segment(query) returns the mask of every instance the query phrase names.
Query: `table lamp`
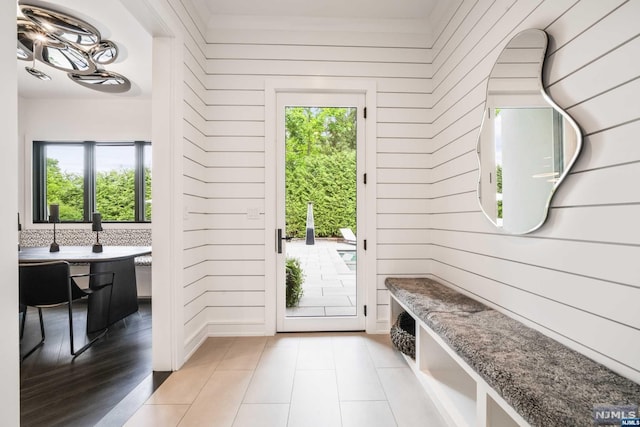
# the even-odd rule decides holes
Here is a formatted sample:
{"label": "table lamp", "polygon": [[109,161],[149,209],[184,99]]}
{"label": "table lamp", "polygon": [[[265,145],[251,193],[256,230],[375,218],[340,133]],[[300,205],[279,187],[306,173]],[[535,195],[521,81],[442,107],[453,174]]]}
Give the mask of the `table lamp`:
{"label": "table lamp", "polygon": [[49,204],[49,222],[53,224],[53,241],[50,246],[50,252],[59,252],[59,246],[56,240],[56,223],[60,223],[59,210],[59,204]]}
{"label": "table lamp", "polygon": [[94,212],[92,215],[92,231],[96,232],[96,242],[92,248],[92,252],[99,253],[103,252],[103,247],[101,243],[100,245],[99,238],[99,232],[103,230],[101,223],[101,214],[98,212]]}

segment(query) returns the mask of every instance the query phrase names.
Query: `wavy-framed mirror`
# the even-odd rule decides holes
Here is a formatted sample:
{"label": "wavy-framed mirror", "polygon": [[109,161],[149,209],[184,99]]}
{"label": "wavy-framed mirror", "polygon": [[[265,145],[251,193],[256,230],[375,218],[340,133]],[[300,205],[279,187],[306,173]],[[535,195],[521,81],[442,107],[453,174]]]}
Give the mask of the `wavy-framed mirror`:
{"label": "wavy-framed mirror", "polygon": [[546,219],[553,194],[561,183],[576,160],[582,147],[582,136],[578,125],[567,113],[557,106],[545,92],[542,82],[542,71],[548,42],[546,32],[536,29],[530,29],[521,32],[512,38],[500,54],[489,76],[484,114],[477,145],[479,168],[478,198],[483,212],[491,222],[503,232],[511,234],[525,234],[538,229]]}

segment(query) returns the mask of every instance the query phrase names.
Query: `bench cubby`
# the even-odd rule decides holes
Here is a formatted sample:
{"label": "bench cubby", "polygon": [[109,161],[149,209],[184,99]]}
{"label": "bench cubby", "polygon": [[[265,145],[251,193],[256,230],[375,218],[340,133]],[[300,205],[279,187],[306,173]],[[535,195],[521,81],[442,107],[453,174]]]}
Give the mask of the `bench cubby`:
{"label": "bench cubby", "polygon": [[[488,396],[488,387],[482,380],[443,340],[438,334],[433,331],[419,318],[412,314],[411,310],[391,294],[391,314],[394,319],[403,311],[410,313],[416,322],[416,359],[403,355],[408,364],[425,390],[432,398],[443,418],[452,426],[491,426],[500,427],[529,425],[511,408],[503,409],[508,405],[498,395]],[[512,419],[519,418],[520,424]]]}

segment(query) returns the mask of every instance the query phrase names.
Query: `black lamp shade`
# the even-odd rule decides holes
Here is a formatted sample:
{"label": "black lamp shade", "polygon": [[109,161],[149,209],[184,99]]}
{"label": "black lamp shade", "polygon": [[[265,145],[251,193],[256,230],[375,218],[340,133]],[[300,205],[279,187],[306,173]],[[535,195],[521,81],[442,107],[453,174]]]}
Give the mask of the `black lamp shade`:
{"label": "black lamp shade", "polygon": [[94,212],[92,215],[92,231],[96,232],[101,231],[103,231],[101,220],[101,214],[98,212]]}
{"label": "black lamp shade", "polygon": [[59,211],[59,205],[57,204],[50,204],[49,207],[49,222],[52,223],[56,223],[60,222]]}

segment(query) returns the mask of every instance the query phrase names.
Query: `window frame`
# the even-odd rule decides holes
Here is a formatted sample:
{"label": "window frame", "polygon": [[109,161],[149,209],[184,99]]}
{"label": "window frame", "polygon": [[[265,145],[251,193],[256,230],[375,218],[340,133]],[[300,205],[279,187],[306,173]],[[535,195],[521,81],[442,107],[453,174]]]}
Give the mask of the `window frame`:
{"label": "window frame", "polygon": [[135,157],[134,166],[134,221],[114,221],[105,220],[104,223],[125,224],[150,224],[151,220],[145,219],[145,167],[144,148],[151,145],[151,141],[48,141],[38,140],[33,142],[33,160],[32,175],[33,207],[32,212],[34,224],[47,223],[46,176],[46,147],[50,145],[79,145],[83,147],[83,170],[84,174],[83,193],[83,221],[61,221],[62,223],[75,224],[92,223],[91,215],[96,209],[96,147],[101,145],[110,146],[134,146]]}

